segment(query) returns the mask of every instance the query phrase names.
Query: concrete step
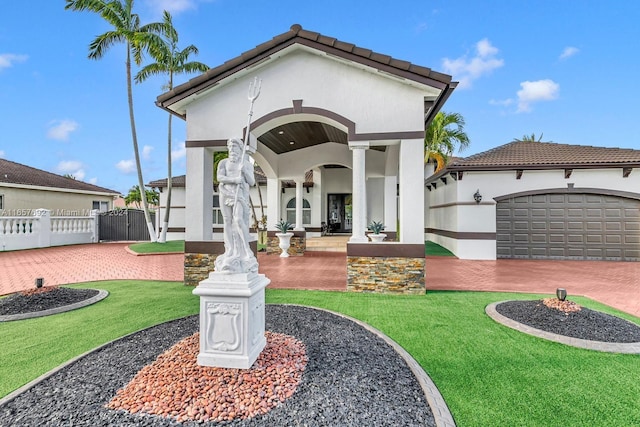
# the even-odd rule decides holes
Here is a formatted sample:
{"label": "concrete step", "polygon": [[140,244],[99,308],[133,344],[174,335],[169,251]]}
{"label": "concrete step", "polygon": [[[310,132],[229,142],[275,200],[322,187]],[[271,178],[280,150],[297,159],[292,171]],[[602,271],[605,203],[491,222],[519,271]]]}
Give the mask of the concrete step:
{"label": "concrete step", "polygon": [[340,252],[346,252],[346,248],[347,242],[350,238],[349,234],[344,236],[327,236],[312,238],[308,238],[306,241],[306,251],[317,251]]}

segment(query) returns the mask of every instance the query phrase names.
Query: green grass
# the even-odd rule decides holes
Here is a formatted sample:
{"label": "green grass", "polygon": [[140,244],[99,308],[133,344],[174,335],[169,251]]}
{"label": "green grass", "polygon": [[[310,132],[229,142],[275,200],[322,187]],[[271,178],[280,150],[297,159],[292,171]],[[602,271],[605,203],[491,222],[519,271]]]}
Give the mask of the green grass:
{"label": "green grass", "polygon": [[0,396],[4,396],[13,390],[70,359],[109,341],[138,330],[160,323],[198,312],[198,297],[191,294],[192,289],[172,282],[131,281],[106,281],[80,284],[71,287],[88,287],[108,290],[110,294],[107,298],[95,304],[76,310],[56,315],[11,322],[0,323]]}
{"label": "green grass", "polygon": [[164,243],[152,242],[146,242],[131,244],[129,247],[131,250],[137,253],[156,253],[179,252],[184,252],[185,244],[184,240],[178,240],[174,241],[168,241]]}
{"label": "green grass", "polygon": [[[434,291],[422,296],[400,296],[335,292],[279,290],[267,289],[267,303],[292,303],[331,309],[362,320],[385,333],[405,348],[421,365],[439,388],[459,427],[474,426],[578,426],[591,425],[622,426],[640,425],[640,381],[640,356],[612,354],[579,349],[529,336],[498,324],[486,316],[484,309],[487,304],[501,300],[538,298],[542,295]],[[92,286],[110,290],[111,296],[95,305],[71,312],[43,318],[0,324],[0,341],[3,347],[0,357],[1,396],[74,356],[114,338],[150,325],[198,312],[198,302],[191,289],[180,284],[163,282],[114,281],[75,285],[82,287]],[[590,308],[614,314],[640,324],[640,319],[620,312],[585,298],[575,297],[575,301]]]}
{"label": "green grass", "polygon": [[431,241],[425,241],[425,256],[456,256],[447,249],[443,247],[438,244]]}

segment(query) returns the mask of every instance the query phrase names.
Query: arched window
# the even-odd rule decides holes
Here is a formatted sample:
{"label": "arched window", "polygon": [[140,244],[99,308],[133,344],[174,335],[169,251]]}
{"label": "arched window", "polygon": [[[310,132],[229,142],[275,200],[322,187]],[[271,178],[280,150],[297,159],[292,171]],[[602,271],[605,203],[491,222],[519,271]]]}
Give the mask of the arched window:
{"label": "arched window", "polygon": [[[287,221],[292,224],[296,225],[296,198],[291,198],[288,202],[286,206],[286,213]],[[309,203],[307,199],[303,199],[303,203],[302,218],[303,225],[311,225],[311,208]]]}

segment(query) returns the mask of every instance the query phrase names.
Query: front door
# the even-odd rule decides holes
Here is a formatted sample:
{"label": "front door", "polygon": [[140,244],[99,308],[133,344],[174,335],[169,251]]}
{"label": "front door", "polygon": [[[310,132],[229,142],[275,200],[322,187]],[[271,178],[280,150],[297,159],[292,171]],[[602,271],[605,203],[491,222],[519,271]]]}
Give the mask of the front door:
{"label": "front door", "polygon": [[352,230],[352,194],[342,194],[328,194],[328,201],[327,205],[328,209],[327,216],[327,221],[329,225],[329,231],[332,233],[341,233],[350,234]]}

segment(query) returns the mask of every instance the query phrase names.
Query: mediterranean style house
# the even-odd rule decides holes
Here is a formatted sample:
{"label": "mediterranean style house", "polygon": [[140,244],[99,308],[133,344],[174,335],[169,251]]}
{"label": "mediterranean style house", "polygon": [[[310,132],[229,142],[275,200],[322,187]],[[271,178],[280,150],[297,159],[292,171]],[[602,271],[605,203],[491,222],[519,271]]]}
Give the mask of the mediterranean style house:
{"label": "mediterranean style house", "polygon": [[0,216],[23,216],[32,215],[36,209],[45,209],[50,210],[52,216],[86,216],[92,209],[104,212],[113,208],[113,199],[119,195],[118,192],[81,181],[72,179],[4,159],[0,159]]}
{"label": "mediterranean style house", "polygon": [[[423,142],[426,128],[458,84],[446,75],[293,25],[290,30],[159,96],[156,105],[186,120],[187,168],[185,194],[185,263],[195,256],[200,264],[213,261],[224,249],[221,239],[213,234],[213,153],[225,149],[228,138],[242,136],[247,120],[247,93],[251,83],[258,79],[262,82],[260,96],[254,107],[248,138],[248,150],[266,176],[266,214],[270,238],[275,239],[276,222],[287,215],[287,209],[294,209],[296,239],[304,240],[308,233],[319,233],[323,223],[331,223],[339,230],[351,235],[347,250],[347,289],[384,291],[387,283],[402,283],[400,292],[424,293],[424,185]],[[366,235],[367,224],[373,220],[382,221],[392,242],[370,243]],[[313,177],[313,187],[304,187],[309,170]],[[371,263],[382,259],[386,261],[371,269]],[[289,181],[295,183],[293,189],[282,184]]]}

